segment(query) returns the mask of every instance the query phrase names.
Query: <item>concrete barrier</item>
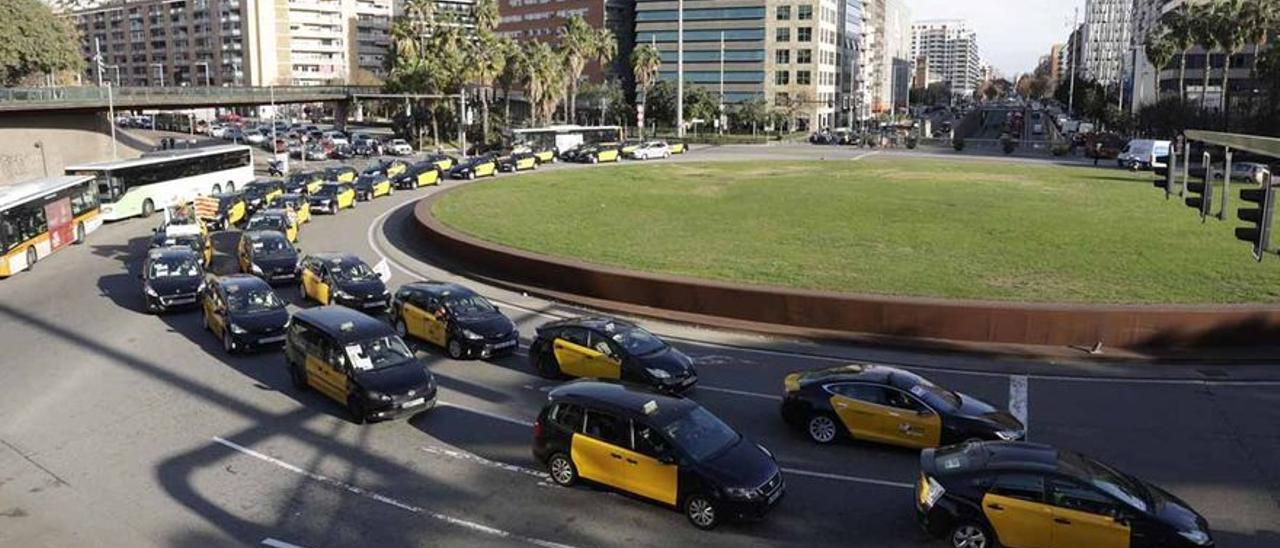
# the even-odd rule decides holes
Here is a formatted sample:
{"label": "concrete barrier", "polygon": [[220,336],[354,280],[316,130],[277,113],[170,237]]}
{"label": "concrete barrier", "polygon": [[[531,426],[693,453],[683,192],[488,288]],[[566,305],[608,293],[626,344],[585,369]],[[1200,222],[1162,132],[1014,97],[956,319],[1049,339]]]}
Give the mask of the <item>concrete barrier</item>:
{"label": "concrete barrier", "polygon": [[[110,123],[105,112],[76,111],[12,114],[0,116],[0,185],[41,177],[61,175],[64,166],[112,159]],[[121,159],[131,158],[150,148],[122,133],[118,142],[118,152]]]}
{"label": "concrete barrier", "polygon": [[691,314],[819,331],[968,342],[1053,346],[1091,346],[1101,341],[1105,346],[1135,349],[1275,345],[1280,339],[1280,305],[1198,305],[1172,306],[1046,304],[863,295],[722,282],[678,276],[646,273],[535,254],[480,240],[447,226],[431,215],[432,206],[450,191],[443,191],[419,202],[413,215],[424,238],[437,252],[484,276],[590,300],[594,304],[604,301]]}

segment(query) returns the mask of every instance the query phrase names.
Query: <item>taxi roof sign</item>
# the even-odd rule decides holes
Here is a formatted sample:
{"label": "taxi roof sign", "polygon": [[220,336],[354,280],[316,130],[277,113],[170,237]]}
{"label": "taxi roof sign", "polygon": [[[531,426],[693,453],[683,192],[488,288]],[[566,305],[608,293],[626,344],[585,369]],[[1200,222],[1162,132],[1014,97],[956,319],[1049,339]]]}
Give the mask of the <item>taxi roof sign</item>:
{"label": "taxi roof sign", "polygon": [[646,416],[651,416],[655,414],[658,410],[658,403],[654,400],[650,400],[643,405],[643,411]]}
{"label": "taxi roof sign", "polygon": [[339,326],[340,330],[346,332],[353,331],[355,327],[355,323],[348,321],[343,323]]}

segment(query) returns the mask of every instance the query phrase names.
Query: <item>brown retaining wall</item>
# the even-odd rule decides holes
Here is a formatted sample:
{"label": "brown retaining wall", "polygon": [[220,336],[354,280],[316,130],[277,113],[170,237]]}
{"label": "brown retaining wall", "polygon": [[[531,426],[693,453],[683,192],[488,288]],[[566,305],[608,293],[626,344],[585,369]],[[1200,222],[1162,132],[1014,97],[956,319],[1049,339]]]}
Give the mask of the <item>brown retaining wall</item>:
{"label": "brown retaining wall", "polygon": [[1174,306],[1041,304],[865,295],[721,282],[679,276],[645,273],[530,253],[474,238],[445,225],[430,214],[433,204],[449,191],[436,193],[416,204],[415,216],[427,241],[452,260],[487,276],[570,295],[688,313],[806,329],[941,340],[1056,346],[1090,346],[1102,341],[1108,347],[1139,348],[1275,345],[1280,341],[1280,305],[1196,305]]}

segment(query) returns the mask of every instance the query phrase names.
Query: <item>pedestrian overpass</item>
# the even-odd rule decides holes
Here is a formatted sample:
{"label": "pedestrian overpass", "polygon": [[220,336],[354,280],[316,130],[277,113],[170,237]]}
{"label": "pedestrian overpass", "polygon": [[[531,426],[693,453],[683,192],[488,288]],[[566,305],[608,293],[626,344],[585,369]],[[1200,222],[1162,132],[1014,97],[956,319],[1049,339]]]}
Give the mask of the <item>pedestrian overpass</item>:
{"label": "pedestrian overpass", "polygon": [[0,89],[0,114],[58,111],[104,111],[112,107],[116,109],[181,109],[211,107],[255,106],[259,105],[328,102],[347,102],[361,96],[377,95],[381,88],[362,86],[281,86],[259,87],[110,87],[88,86],[68,87],[10,88]]}

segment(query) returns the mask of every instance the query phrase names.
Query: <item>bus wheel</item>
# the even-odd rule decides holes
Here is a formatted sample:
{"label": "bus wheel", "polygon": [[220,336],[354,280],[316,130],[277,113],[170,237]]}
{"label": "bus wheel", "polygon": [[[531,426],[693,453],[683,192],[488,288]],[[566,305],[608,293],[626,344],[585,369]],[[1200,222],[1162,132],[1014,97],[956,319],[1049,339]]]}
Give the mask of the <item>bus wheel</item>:
{"label": "bus wheel", "polygon": [[86,236],[85,229],[83,223],[77,223],[75,234],[74,244],[80,244],[84,243]]}
{"label": "bus wheel", "polygon": [[221,185],[219,184],[215,184],[212,189],[212,194],[220,194],[222,189]]}
{"label": "bus wheel", "polygon": [[27,248],[26,254],[27,266],[27,270],[31,270],[38,259],[38,254],[34,246]]}
{"label": "bus wheel", "polygon": [[226,186],[226,192],[230,193],[234,193],[235,191],[235,186],[234,182],[229,181]]}
{"label": "bus wheel", "polygon": [[155,209],[154,203],[151,199],[147,199],[143,201],[141,215],[144,218],[150,217],[154,213]]}

